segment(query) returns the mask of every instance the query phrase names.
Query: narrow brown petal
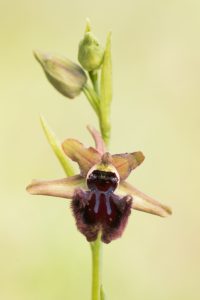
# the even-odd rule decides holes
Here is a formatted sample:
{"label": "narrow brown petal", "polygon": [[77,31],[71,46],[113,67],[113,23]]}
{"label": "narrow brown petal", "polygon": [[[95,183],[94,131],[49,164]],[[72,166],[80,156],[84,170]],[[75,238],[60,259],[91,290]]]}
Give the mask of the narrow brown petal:
{"label": "narrow brown petal", "polygon": [[121,182],[119,186],[119,193],[122,192],[130,195],[133,197],[133,201],[132,208],[138,210],[149,213],[157,215],[163,217],[169,216],[172,212],[170,208],[167,206],[162,204],[150,197],[146,195],[142,192],[138,190],[127,182]]}
{"label": "narrow brown petal", "polygon": [[87,128],[88,130],[92,136],[95,142],[95,146],[97,150],[101,155],[105,153],[106,151],[106,147],[100,133],[93,127],[88,125]]}
{"label": "narrow brown petal", "polygon": [[118,172],[121,180],[124,180],[129,176],[130,172],[142,163],[145,157],[144,156],[142,152],[138,151],[138,152],[129,153],[112,155],[112,164],[114,165]]}
{"label": "narrow brown petal", "polygon": [[54,180],[33,180],[31,184],[27,186],[27,190],[30,194],[37,195],[45,195],[57,197],[72,199],[74,192],[77,188],[82,187],[84,188],[85,183],[85,179],[82,177],[78,175],[67,178]]}
{"label": "narrow brown petal", "polygon": [[101,159],[101,155],[96,149],[92,147],[88,148],[84,147],[84,145],[78,141],[74,139],[68,139],[63,142],[62,147],[65,153],[69,158],[78,163],[79,167],[80,167],[81,173],[82,176],[86,176],[91,167],[98,163]]}

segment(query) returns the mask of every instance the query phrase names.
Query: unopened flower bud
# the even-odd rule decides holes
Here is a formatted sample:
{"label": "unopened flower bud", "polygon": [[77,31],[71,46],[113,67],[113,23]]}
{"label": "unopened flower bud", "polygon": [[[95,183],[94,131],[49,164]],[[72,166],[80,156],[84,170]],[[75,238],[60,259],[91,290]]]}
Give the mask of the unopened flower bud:
{"label": "unopened flower bud", "polygon": [[87,76],[82,68],[76,64],[65,58],[47,53],[43,53],[37,50],[34,54],[36,58],[41,65],[49,81],[60,93],[69,98],[73,98],[79,95],[83,88],[87,80]]}
{"label": "unopened flower bud", "polygon": [[90,71],[88,72],[93,71],[97,69],[101,66],[103,59],[104,51],[102,47],[91,31],[89,31],[85,33],[84,37],[81,41],[79,45],[78,60],[85,70]]}

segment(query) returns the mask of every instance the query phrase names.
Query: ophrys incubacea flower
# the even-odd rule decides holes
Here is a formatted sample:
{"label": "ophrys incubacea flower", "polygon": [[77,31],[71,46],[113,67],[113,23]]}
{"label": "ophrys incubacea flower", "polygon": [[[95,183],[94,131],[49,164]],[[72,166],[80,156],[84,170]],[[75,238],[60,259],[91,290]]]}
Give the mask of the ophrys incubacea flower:
{"label": "ophrys incubacea flower", "polygon": [[63,142],[62,147],[66,155],[72,160],[79,164],[80,174],[63,179],[53,180],[34,180],[27,188],[30,194],[46,195],[71,199],[71,207],[79,230],[90,242],[96,240],[99,233],[101,233],[101,238],[103,242],[108,243],[122,235],[132,209],[138,210],[164,217],[172,213],[170,208],[156,201],[138,190],[126,181],[131,171],[133,170],[143,162],[144,156],[141,151],[136,152],[112,155],[108,152],[100,135],[95,129],[89,128],[90,131],[95,141],[96,147],[85,148],[82,143],[74,139],[68,139]]}

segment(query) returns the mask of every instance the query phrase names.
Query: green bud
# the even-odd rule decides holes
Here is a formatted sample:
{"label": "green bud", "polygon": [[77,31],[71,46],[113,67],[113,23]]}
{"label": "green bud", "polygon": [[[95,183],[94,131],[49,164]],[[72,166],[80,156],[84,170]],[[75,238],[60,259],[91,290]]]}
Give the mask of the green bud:
{"label": "green bud", "polygon": [[78,59],[80,63],[83,67],[86,70],[90,72],[95,70],[99,68],[101,66],[103,59],[104,51],[100,44],[91,31],[89,31],[88,27],[86,27],[86,31],[83,39],[80,41],[78,55]]}
{"label": "green bud", "polygon": [[49,81],[60,93],[69,98],[73,98],[79,95],[83,88],[87,80],[87,76],[82,68],[76,64],[65,58],[47,53],[43,53],[39,51],[34,52],[35,57],[41,65]]}

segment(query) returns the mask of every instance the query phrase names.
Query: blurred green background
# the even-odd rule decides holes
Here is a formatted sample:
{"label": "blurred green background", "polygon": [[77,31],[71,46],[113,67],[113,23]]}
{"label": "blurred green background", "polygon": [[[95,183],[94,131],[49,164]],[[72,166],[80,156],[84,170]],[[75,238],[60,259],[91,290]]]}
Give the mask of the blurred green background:
{"label": "blurred green background", "polygon": [[33,58],[32,49],[38,49],[60,53],[77,62],[77,45],[83,34],[86,17],[90,17],[94,31],[103,44],[108,30],[112,29],[112,35],[114,99],[112,109],[112,121],[113,125],[111,151],[115,153],[138,150],[142,150],[146,157],[145,162],[130,176],[129,181],[140,189],[172,207],[174,212],[172,217],[165,219],[134,211],[131,216],[128,226],[122,238],[104,247],[104,284],[109,300],[189,300],[200,300],[200,193],[199,189],[200,145],[199,135],[200,121],[200,2],[196,0],[110,1],[16,0],[0,0],[0,155],[0,300],[69,300],[90,299],[90,249],[83,236],[76,230],[68,202],[64,200],[40,196],[36,197],[26,194],[25,187],[32,178],[59,178],[65,175],[49,147],[39,124],[39,113],[43,114],[60,139],[74,137],[89,145],[92,141],[84,126],[89,123],[98,126],[95,116],[82,94],[79,98],[70,101],[59,94],[46,80],[39,65]]}

